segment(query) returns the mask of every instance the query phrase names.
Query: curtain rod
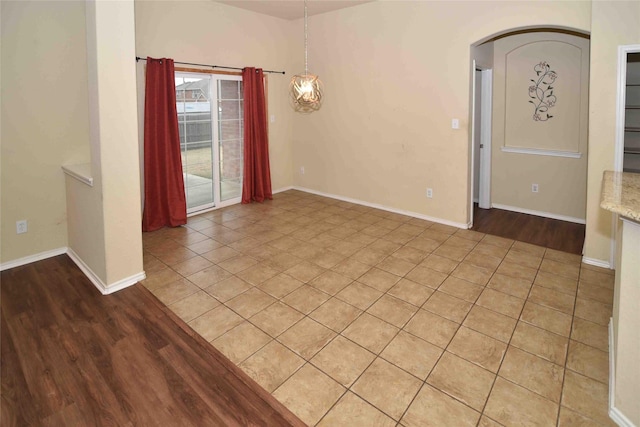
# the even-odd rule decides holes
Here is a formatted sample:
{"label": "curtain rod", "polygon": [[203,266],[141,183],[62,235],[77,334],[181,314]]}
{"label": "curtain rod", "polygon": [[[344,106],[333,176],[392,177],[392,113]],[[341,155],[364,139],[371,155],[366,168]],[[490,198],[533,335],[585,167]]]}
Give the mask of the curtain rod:
{"label": "curtain rod", "polygon": [[[244,68],[232,67],[222,66],[202,64],[182,62],[174,61],[175,64],[188,65],[206,67],[227,69],[238,70],[242,71],[243,69]],[[286,74],[285,73],[285,71],[279,71],[263,70],[263,72],[268,73]],[[147,59],[145,58],[136,56],[136,62],[140,61],[141,60],[146,61]]]}

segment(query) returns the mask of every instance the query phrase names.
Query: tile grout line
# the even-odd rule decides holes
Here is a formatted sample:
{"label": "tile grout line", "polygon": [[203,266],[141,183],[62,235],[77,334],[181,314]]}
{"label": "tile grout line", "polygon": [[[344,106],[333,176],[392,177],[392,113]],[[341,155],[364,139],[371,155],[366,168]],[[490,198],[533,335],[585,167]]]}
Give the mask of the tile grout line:
{"label": "tile grout line", "polygon": [[[433,366],[430,370],[428,374],[426,375],[424,380],[421,380],[422,383],[413,397],[407,406],[398,420],[398,424],[402,420],[420,392],[426,385],[433,387],[427,381],[429,377],[447,350],[453,339],[462,326],[466,318],[471,310],[469,310],[465,316],[459,324],[452,336],[447,345],[442,351]],[[411,317],[404,325],[403,328],[412,320],[419,311],[431,298],[439,288],[446,279],[445,278],[429,297],[425,301]],[[475,409],[470,407],[465,403],[451,396],[452,398],[466,406],[475,411]],[[462,260],[458,262],[458,266],[467,257],[465,256]],[[452,277],[451,274],[455,269],[447,275],[447,278]],[[440,244],[438,247],[442,246],[446,241],[446,240]],[[443,391],[436,388],[439,391],[448,395],[448,394]],[[474,249],[475,247],[480,242],[475,242]],[[479,297],[481,295],[477,295],[476,302]],[[407,331],[406,331],[404,332],[414,335]],[[438,314],[434,313],[433,314],[440,316]],[[470,249],[469,253],[472,251]],[[419,336],[418,338],[422,339]],[[479,415],[482,416],[482,413]],[[452,237],[453,235],[449,236]],[[436,248],[435,247],[434,252]],[[405,329],[400,329],[403,330]]]}
{"label": "tile grout line", "polygon": [[[388,291],[383,294],[377,299],[372,303],[364,310],[358,315],[358,319],[364,312],[370,308],[379,300],[385,295],[389,292]],[[285,383],[289,378],[295,374],[295,372],[296,372],[303,368],[302,367],[308,363],[310,363],[310,361],[305,361],[305,364],[304,364],[297,370],[288,377],[281,385]],[[369,271],[373,268],[374,268],[382,262],[391,256],[391,255],[386,256],[381,262],[373,266],[371,266]],[[399,328],[399,329],[395,336],[389,342],[385,347],[386,348],[390,343],[399,333],[402,329],[403,328]],[[382,350],[371,363],[369,366],[378,358],[381,358],[380,354],[384,351],[384,347]],[[418,311],[416,311],[406,323],[405,321],[405,325],[409,322],[414,315],[418,313]],[[245,320],[250,321],[247,319],[243,317],[245,316],[243,316],[238,313],[236,314],[240,315]],[[323,348],[336,338],[334,337],[331,341],[324,346],[323,347]],[[286,330],[279,334],[279,336],[285,333],[286,331]],[[277,337],[275,337],[272,339],[279,342],[277,339]],[[352,384],[352,385],[356,383],[357,382],[357,378]],[[441,358],[443,353],[444,355],[444,349],[440,356]],[[317,354],[322,350],[321,348],[319,351],[314,354]],[[362,276],[367,273],[363,273],[360,277],[362,277]],[[254,285],[253,287],[258,287],[258,285]],[[249,290],[250,289],[248,289],[243,292],[243,293]],[[289,329],[295,325],[296,324],[292,325],[291,326]],[[355,322],[356,318],[351,323]],[[308,315],[306,315],[303,317],[308,317]],[[425,380],[422,382],[424,383],[427,381]],[[360,376],[364,373],[364,371],[363,371]],[[403,277],[405,276],[401,276],[401,280]],[[305,283],[308,285],[309,283],[310,282]],[[396,366],[396,365],[392,363],[392,365]],[[238,295],[235,296],[238,296],[242,294],[242,293]],[[234,297],[229,300],[236,298]],[[420,307],[419,307],[418,310],[422,308]],[[414,374],[408,373],[411,375],[413,375]],[[264,309],[265,309],[269,307],[265,307]],[[226,331],[225,333],[226,333],[230,331]],[[432,369],[430,372],[434,369],[432,367]],[[431,296],[427,299],[428,302],[428,300]],[[441,245],[445,243],[443,241],[443,243]],[[397,251],[399,248],[395,250]],[[226,308],[230,308],[230,309],[232,308],[228,307]],[[385,320],[381,319],[379,320],[383,320],[383,321]],[[341,334],[337,334],[342,336]],[[401,369],[403,368],[397,367]],[[367,367],[365,370],[366,372],[366,369],[368,369]],[[353,281],[357,281],[357,278],[356,280]],[[224,335],[223,333],[221,336]],[[214,340],[217,339],[216,337]],[[402,246],[403,245],[399,246],[402,247]],[[448,278],[450,276],[449,274]],[[367,285],[366,285],[364,286],[369,286]],[[347,389],[350,390],[350,389],[351,388]],[[374,407],[376,406],[374,405],[373,405]],[[477,241],[476,244],[477,246]],[[325,303],[321,304],[322,305]],[[369,314],[371,315],[370,312]],[[458,328],[457,331],[459,328],[458,326]],[[440,359],[439,357],[438,360]],[[330,375],[329,377],[331,378]],[[415,400],[415,395],[414,398]],[[394,324],[393,326],[395,326]],[[232,329],[234,329],[233,327]],[[281,342],[280,344],[282,344]],[[356,342],[355,344],[357,344]],[[474,246],[475,248],[475,245]],[[316,277],[317,279],[317,276]],[[437,288],[436,289],[437,291]],[[325,302],[326,304],[326,301]],[[426,304],[426,301],[425,302]],[[424,303],[423,304],[424,306]],[[226,307],[226,304],[225,305]],[[403,326],[404,328],[404,325]],[[266,344],[265,345],[266,347]],[[255,352],[254,353],[255,355]],[[248,357],[247,358],[248,360]],[[436,363],[437,365],[437,362]],[[435,365],[434,366],[435,368]],[[275,390],[274,391],[275,393]],[[413,399],[412,400],[413,402]],[[408,407],[407,408],[408,410]],[[405,411],[406,413],[406,410]],[[403,414],[404,416],[404,413]]]}
{"label": "tile grout line", "polygon": [[[341,399],[345,395],[349,392],[353,393],[364,401],[371,405],[374,408],[388,416],[392,419],[395,419],[388,414],[387,414],[379,408],[359,395],[352,391],[351,392],[351,387],[356,384],[358,380],[366,371],[380,356],[384,348],[378,354],[370,352],[375,356],[372,360],[367,366],[354,381],[352,381],[351,385],[347,387],[343,386],[340,382],[336,381],[332,376],[325,372],[320,368],[314,365],[311,360],[339,336],[340,336],[352,342],[365,350],[371,352],[369,350],[363,347],[342,334],[345,330],[362,316],[370,308],[387,293],[383,293],[367,307],[363,310],[358,307],[354,307],[361,311],[356,318],[352,321],[339,332],[328,342],[312,356],[309,360],[305,360],[305,362],[296,372],[297,372],[305,366],[309,364],[337,383],[342,386],[345,390],[324,414],[320,418],[316,424],[320,423],[322,420]],[[352,305],[345,301],[340,300],[336,295],[341,291],[339,291],[334,295],[330,295],[330,298],[324,302],[319,306],[311,312],[309,314],[316,310],[323,305],[332,298],[337,298],[341,301],[347,304]],[[281,386],[289,380],[295,373],[294,373],[282,382],[274,392]],[[343,289],[355,282],[357,282],[357,279],[354,279],[351,283],[344,287]],[[395,336],[388,342],[391,342],[400,331],[402,329],[399,329]],[[366,274],[366,272],[357,277],[360,278]],[[369,271],[376,266],[370,266]],[[364,286],[369,286],[363,283],[362,283]],[[352,258],[348,257],[344,259]],[[325,291],[319,290],[323,292]],[[311,318],[311,320],[315,320]],[[383,321],[385,320],[379,319]],[[371,315],[370,313],[367,314]]]}
{"label": "tile grout line", "polygon": [[575,317],[575,312],[576,308],[579,289],[580,280],[579,280],[581,272],[579,268],[578,279],[577,277],[576,295],[574,299],[571,321],[569,332],[569,337],[567,343],[567,351],[565,356],[565,360],[563,366],[562,380],[560,400],[558,410],[556,421],[556,426],[559,426],[560,422],[560,416],[562,409],[562,405],[563,399],[565,392],[565,387],[566,375],[568,367],[567,366],[569,359],[569,351],[571,343],[571,337],[573,329],[573,325]]}
{"label": "tile grout line", "polygon": [[[499,375],[501,369],[512,341],[514,335],[517,328],[518,322],[519,322],[527,302],[535,281],[535,276],[528,291],[527,299],[525,297],[524,303],[521,309],[518,317],[516,320],[516,325],[512,331],[504,354],[496,371],[496,373],[485,402],[482,409],[480,419],[483,415],[493,420],[489,415],[485,415],[486,408],[498,378],[499,377],[513,383],[514,382],[507,380],[509,379],[504,378]],[[544,257],[544,252],[541,260],[541,264]],[[520,386],[528,390],[530,390],[526,387]],[[536,277],[539,270],[539,268],[536,272]]]}
{"label": "tile grout line", "polygon": [[[478,411],[477,409],[471,407],[465,403],[459,400],[452,396],[451,397],[464,404],[468,407],[477,412],[481,415],[479,416],[476,425],[479,425],[481,419],[484,414],[485,409],[496,381],[498,376],[499,371],[505,356],[508,349],[509,344],[508,342],[505,351],[505,353],[501,360],[500,365],[496,371],[495,376],[493,379],[492,384],[490,388],[483,406],[482,410]],[[507,252],[503,258],[501,262],[496,268],[489,279],[484,287],[486,290],[486,286],[490,283],[491,278],[496,274],[500,266],[504,262],[509,251],[513,246],[513,242],[507,250]],[[470,310],[465,317],[459,327],[458,330],[461,328],[468,315],[472,311]],[[447,346],[447,349],[455,336],[455,333]],[[481,294],[476,298],[476,302],[480,298]],[[468,361],[470,364],[474,362]],[[512,330],[512,336],[515,329],[515,327],[513,332]],[[467,360],[464,357],[463,360]],[[493,372],[486,370],[489,372],[493,373]],[[480,365],[475,364],[476,366]],[[480,367],[484,369],[486,368]],[[474,304],[475,306],[475,301]],[[456,332],[457,335],[457,330]],[[451,353],[454,354],[456,353]],[[445,391],[440,391],[443,392]]]}
{"label": "tile grout line", "polygon": [[[418,307],[418,308],[404,324],[401,328],[397,328],[394,324],[390,324],[398,329],[393,338],[381,349],[379,353],[371,353],[375,355],[375,356],[369,364],[362,371],[354,380],[349,387],[345,387],[345,392],[340,397],[325,413],[318,422],[319,423],[331,410],[340,400],[346,393],[351,392],[353,393],[361,399],[366,402],[374,408],[388,416],[395,421],[395,418],[389,414],[383,411],[371,402],[367,400],[362,396],[351,390],[351,389],[371,366],[377,359],[381,359],[395,367],[403,371],[408,373],[408,374],[422,382],[422,385],[418,389],[416,393],[413,397],[411,401],[403,413],[397,421],[398,424],[402,418],[419,392],[426,381],[426,377],[424,381],[414,376],[413,374],[406,371],[402,368],[398,366],[394,363],[388,361],[381,356],[384,351],[390,344],[399,334],[403,329],[419,311],[422,307]],[[368,351],[370,351],[342,334],[346,329],[365,313],[369,314],[371,316],[375,317],[384,322],[389,323],[372,314],[366,311],[371,308],[378,301],[383,297],[388,294],[388,290],[381,295],[365,309],[360,313],[356,319],[355,319],[341,331],[338,335],[339,335],[362,348]],[[306,363],[311,363],[314,367],[318,369],[330,378],[331,378],[335,381],[330,375],[318,367],[312,364],[310,360]],[[391,257],[392,253],[384,258],[381,262],[374,265],[370,267],[369,271],[374,268],[382,262],[390,257]],[[399,276],[401,281],[405,277],[407,273],[403,276]],[[427,375],[427,377],[434,368],[437,363],[437,362]],[[314,356],[321,352],[322,349],[316,352]],[[444,349],[438,359],[444,354]],[[367,273],[363,273],[359,278],[365,275]],[[337,336],[332,339],[332,341],[335,340]],[[395,253],[399,248],[392,252]],[[424,302],[426,303],[431,296]],[[362,283],[364,286],[369,286],[363,283]],[[389,288],[390,290],[393,286]],[[356,279],[354,282],[358,280]]]}
{"label": "tile grout line", "polygon": [[[372,363],[378,358],[382,358],[382,356],[380,356],[393,340],[399,335],[400,331],[404,331],[404,327],[414,318],[417,313],[419,313],[419,310],[423,309],[424,304],[430,300],[433,295],[440,287],[444,281],[439,284],[438,287],[434,289],[432,287],[433,293],[419,306],[414,306],[416,305],[410,303],[409,304],[413,306],[418,308],[411,316],[407,321],[403,323],[402,327],[399,328],[396,326],[392,324],[392,325],[397,328],[399,329],[398,330],[394,336],[383,348],[376,356],[373,360]],[[377,316],[368,312],[367,309],[368,310],[376,304],[380,299],[386,295],[388,295],[393,298],[398,298],[388,293],[390,292],[388,291],[393,288],[399,281],[392,286],[383,293],[363,310],[358,308],[358,310],[361,310],[361,313],[344,328],[343,328],[341,332],[336,333],[336,336],[333,337],[331,341],[324,345],[321,349],[314,353],[317,354],[331,342],[339,335],[343,336],[342,333],[347,328],[354,322],[363,315],[361,314],[365,312],[366,312],[370,315],[375,317],[381,320],[387,322],[383,319],[381,319]],[[370,270],[374,268],[379,268],[378,266],[383,262],[387,260],[392,257],[394,253],[398,251],[401,248],[406,246],[410,241],[415,240],[418,236],[422,234],[423,233],[420,233],[408,241],[403,244],[399,244],[399,247],[395,251],[390,254],[388,254],[380,261],[376,263],[372,266],[368,265],[369,269],[368,271],[372,271]],[[455,233],[450,235],[449,236],[444,242],[439,242],[439,245],[431,251],[426,253],[428,254],[423,258],[421,262],[417,264],[410,270],[402,276],[399,276],[401,280],[406,277],[407,273],[408,275],[410,271],[412,271],[419,265],[427,258],[434,253],[435,250],[442,245],[453,236],[455,235]],[[329,299],[321,304],[309,313],[307,314],[303,314],[304,317],[308,317],[312,320],[315,321],[315,320],[308,316],[314,311],[325,304],[332,298],[336,298],[340,300],[337,296],[338,292],[334,295],[333,295],[326,293],[329,295]],[[453,336],[460,330],[460,328],[468,316],[471,310],[469,310],[466,314],[465,316],[459,324]],[[366,247],[370,246],[378,240],[383,240],[397,244],[399,243],[397,243],[390,240],[382,239],[381,237],[377,237],[374,241],[365,246]],[[434,365],[434,367],[435,367],[442,356],[451,343],[452,340],[449,340],[449,342],[446,348],[441,352],[440,356]],[[457,266],[459,266],[467,257],[471,252],[474,249],[472,249],[468,251],[464,258],[460,261],[455,261]],[[492,274],[487,282],[483,287],[487,290],[487,286],[491,279],[496,272],[498,268],[497,266],[496,269],[493,270]],[[407,225],[410,221],[406,221],[404,222],[400,222],[401,225],[389,231],[390,234],[392,232],[403,225]],[[266,307],[265,307],[259,311],[261,311],[282,300],[282,298],[276,298],[276,301],[273,302]],[[354,280],[352,280],[350,284],[346,285],[349,286],[355,282],[366,273],[364,273]],[[264,292],[259,287],[260,284],[255,285],[251,283],[252,287],[253,288],[257,288],[261,291]],[[401,419],[411,405],[411,403],[410,403],[405,410],[400,418]],[[533,281],[528,293],[530,294],[535,280]],[[456,277],[451,275],[452,272],[451,272],[447,274],[447,278],[452,277]],[[241,315],[240,317],[249,322],[250,322],[249,319]],[[419,392],[422,388],[421,386],[418,391],[412,400],[413,403],[413,401]],[[351,259],[353,254],[351,256],[347,256],[342,260]],[[404,372],[408,372],[394,364],[390,362],[393,366],[399,367],[398,368],[403,370]],[[429,226],[425,228],[425,231],[430,228],[433,224],[430,224]],[[388,271],[387,272],[395,275],[396,274],[383,269],[380,270],[384,271]],[[250,289],[248,289],[246,290],[240,294],[236,295],[237,297]],[[512,330],[511,336],[512,338],[515,331],[515,327],[513,332]],[[422,380],[423,384],[423,387],[426,382],[426,379]],[[309,281],[303,283],[310,286]],[[433,369],[434,368],[432,368],[426,378],[429,378],[428,377]],[[479,242],[479,241],[475,241],[475,243],[474,248]],[[333,271],[331,266],[331,268],[325,270],[328,271]],[[506,256],[502,258],[501,264],[504,260],[505,260]],[[358,379],[354,380],[356,381],[353,381],[352,385],[356,383]],[[511,341],[511,337],[508,344],[507,342],[507,346],[509,346]],[[309,361],[305,361],[305,364],[310,363],[310,359]],[[574,301],[574,314],[575,312],[575,299]],[[323,231],[319,233],[322,234],[326,232],[327,231]],[[407,302],[401,299],[399,299],[405,303],[409,303]],[[522,308],[520,312],[520,316],[521,316],[523,308]],[[199,290],[205,290],[203,289],[198,286]],[[358,282],[366,286],[369,286],[365,284],[360,282]],[[327,293],[321,289],[317,289],[323,292]],[[525,300],[525,304],[527,300],[528,302],[528,296]],[[472,303],[472,309],[475,304],[476,303]],[[350,305],[352,305],[350,303],[343,301],[344,302]],[[504,356],[501,362],[501,365],[504,360]],[[221,302],[220,303],[226,306],[226,304]],[[419,284],[421,286],[425,287],[425,285]],[[475,301],[477,301],[479,297],[480,296],[478,296]],[[276,338],[272,338],[272,340],[277,340]],[[511,246],[510,248],[514,247],[513,246],[513,242]],[[274,296],[270,294],[269,294],[272,298]],[[346,389],[350,391],[350,387]],[[362,230],[363,229],[359,229],[357,232]],[[296,290],[292,290],[290,293],[295,291]],[[339,401],[341,397],[336,401],[337,402]],[[281,274],[286,274],[283,272],[281,272]],[[354,343],[358,346],[360,344]],[[565,366],[566,364],[566,357],[565,359]],[[364,373],[368,367],[363,371]],[[414,374],[408,373],[412,376]],[[226,307],[232,310],[233,311],[230,307]],[[342,241],[345,239],[339,239]],[[197,256],[201,256],[199,253]],[[171,265],[167,267],[171,268]],[[573,317],[572,319],[572,325],[573,323]],[[518,322],[521,319],[517,319]],[[331,331],[335,332],[337,331],[333,330]],[[410,334],[409,332],[405,331],[405,332]],[[543,259],[544,261],[544,255],[543,257],[542,261]],[[480,266],[475,266],[478,267],[482,267]],[[343,393],[342,397],[345,394]],[[283,331],[280,335],[282,335]],[[320,371],[324,373],[322,370]],[[498,376],[496,373],[496,377]],[[495,380],[494,378],[494,382],[495,384]],[[485,405],[486,407],[486,403],[485,401]],[[328,413],[330,410],[326,412]],[[218,264],[213,263],[216,265]],[[185,276],[180,275],[183,277]],[[316,289],[318,288],[313,287]],[[227,333],[228,331],[224,332]],[[428,285],[427,288],[429,288]],[[230,300],[234,298],[229,299]],[[383,360],[385,360],[384,357]],[[381,221],[376,221],[379,222]],[[229,245],[224,245],[227,246]],[[325,249],[326,251],[326,246]],[[339,254],[342,255],[344,254]],[[399,258],[402,259],[404,258]],[[499,292],[501,291],[496,291]],[[489,310],[492,311],[494,310]],[[371,365],[370,363],[369,366]],[[499,367],[498,370],[499,372]],[[480,332],[483,335],[482,333]]]}

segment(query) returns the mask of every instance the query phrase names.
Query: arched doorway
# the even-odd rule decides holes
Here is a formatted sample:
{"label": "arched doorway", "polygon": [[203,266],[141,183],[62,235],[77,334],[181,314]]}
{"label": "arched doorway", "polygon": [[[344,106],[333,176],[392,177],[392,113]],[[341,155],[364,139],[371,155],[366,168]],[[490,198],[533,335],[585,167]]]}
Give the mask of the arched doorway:
{"label": "arched doorway", "polygon": [[[589,35],[582,32],[553,28],[530,28],[504,32],[471,45],[472,82],[471,91],[470,182],[469,200],[470,206],[470,223],[478,230],[473,212],[482,213],[483,221],[487,221],[487,212],[477,209],[500,210],[510,214],[501,216],[501,227],[491,226],[490,233],[525,241],[528,235],[531,243],[546,246],[554,246],[552,236],[541,235],[547,229],[563,229],[563,233],[573,236],[573,244],[556,248],[581,254],[586,214],[589,53]],[[536,232],[521,229],[528,222],[534,227],[544,226]],[[506,216],[519,225],[505,223]],[[525,222],[522,218],[538,220]]]}

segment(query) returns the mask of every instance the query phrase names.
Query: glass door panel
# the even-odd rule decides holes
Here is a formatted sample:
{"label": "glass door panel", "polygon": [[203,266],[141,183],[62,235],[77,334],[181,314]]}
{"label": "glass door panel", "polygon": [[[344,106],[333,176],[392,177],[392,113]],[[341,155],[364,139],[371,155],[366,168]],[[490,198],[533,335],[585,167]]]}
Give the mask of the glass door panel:
{"label": "glass door panel", "polygon": [[181,75],[177,74],[175,79],[176,87],[176,97],[180,137],[181,153],[188,213],[215,206],[213,162],[213,149],[211,103],[211,80],[209,76],[187,75]]}
{"label": "glass door panel", "polygon": [[214,207],[220,207],[240,202],[242,190],[243,166],[243,92],[241,76],[219,75],[206,75],[187,73],[176,73],[175,77],[177,110],[180,135],[181,153],[187,203],[187,210],[189,214]]}
{"label": "glass door panel", "polygon": [[240,198],[242,191],[243,163],[243,151],[244,147],[243,140],[243,92],[242,81],[238,79],[230,80],[220,78],[217,83],[218,125],[219,181],[220,201],[227,201]]}

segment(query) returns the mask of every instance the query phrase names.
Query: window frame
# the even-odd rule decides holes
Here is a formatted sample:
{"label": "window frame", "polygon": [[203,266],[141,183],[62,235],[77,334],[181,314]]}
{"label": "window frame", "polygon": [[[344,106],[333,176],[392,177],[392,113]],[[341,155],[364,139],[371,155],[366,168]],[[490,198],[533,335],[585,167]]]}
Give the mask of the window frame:
{"label": "window frame", "polygon": [[[209,85],[210,89],[210,118],[211,134],[212,138],[211,143],[212,161],[212,182],[213,202],[197,206],[191,208],[187,207],[187,212],[188,216],[195,215],[239,203],[241,202],[242,192],[236,197],[222,201],[220,150],[220,130],[218,84],[220,80],[242,81],[242,73],[220,72],[211,72],[207,70],[191,69],[186,69],[179,67],[175,67],[173,75],[177,78],[208,78],[210,81]],[[242,120],[240,132],[240,143],[243,144],[244,122]],[[242,171],[240,178],[240,188],[242,188],[244,176]],[[241,162],[244,163],[244,152],[242,152]],[[188,96],[182,101],[187,103]],[[185,193],[187,190],[185,179]],[[186,141],[186,131],[185,133],[185,143]]]}

